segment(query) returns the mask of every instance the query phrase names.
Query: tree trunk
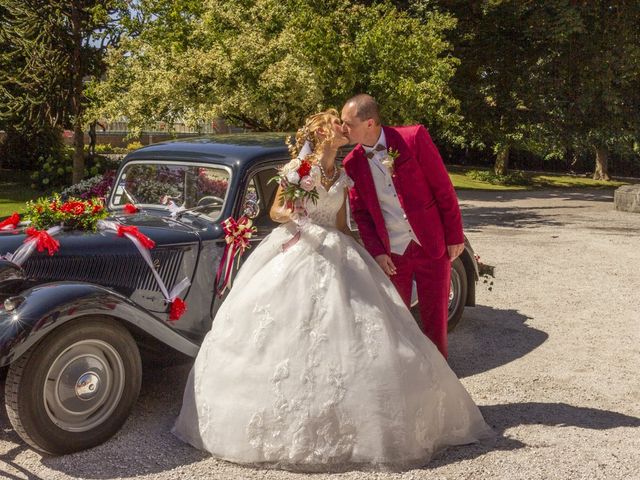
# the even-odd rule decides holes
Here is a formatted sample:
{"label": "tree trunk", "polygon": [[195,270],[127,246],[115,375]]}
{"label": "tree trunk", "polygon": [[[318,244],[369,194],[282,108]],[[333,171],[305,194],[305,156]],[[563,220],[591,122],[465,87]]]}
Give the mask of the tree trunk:
{"label": "tree trunk", "polygon": [[494,173],[497,175],[506,175],[507,173],[509,160],[510,148],[509,144],[500,144],[497,149],[495,162],[494,167]]}
{"label": "tree trunk", "polygon": [[598,146],[594,146],[595,152],[596,153],[595,170],[593,177],[594,180],[607,180],[607,181],[611,179],[608,172],[608,158],[609,156],[607,147]]}
{"label": "tree trunk", "polygon": [[74,50],[73,51],[73,64],[72,73],[73,91],[71,101],[72,105],[73,125],[74,139],[73,168],[72,183],[75,184],[81,181],[84,175],[85,164],[84,151],[84,134],[82,128],[82,104],[83,82],[83,74],[81,50],[82,43],[81,28],[81,17],[77,7],[76,2],[73,2],[72,9],[72,22]]}

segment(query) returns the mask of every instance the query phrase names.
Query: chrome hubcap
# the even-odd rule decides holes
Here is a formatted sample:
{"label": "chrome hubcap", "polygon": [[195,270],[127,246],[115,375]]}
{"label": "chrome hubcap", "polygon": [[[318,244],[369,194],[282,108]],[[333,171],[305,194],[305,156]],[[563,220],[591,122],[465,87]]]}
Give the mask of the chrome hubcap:
{"label": "chrome hubcap", "polygon": [[91,372],[87,372],[81,376],[78,380],[76,384],[75,392],[77,397],[83,400],[89,400],[94,397],[98,392],[100,385],[100,377],[95,374]]}
{"label": "chrome hubcap", "polygon": [[124,365],[118,352],[109,344],[100,340],[83,340],[68,347],[56,358],[50,367],[44,387],[45,410],[52,422],[62,429],[71,432],[80,432],[93,429],[108,419],[120,401],[124,389],[125,373]]}

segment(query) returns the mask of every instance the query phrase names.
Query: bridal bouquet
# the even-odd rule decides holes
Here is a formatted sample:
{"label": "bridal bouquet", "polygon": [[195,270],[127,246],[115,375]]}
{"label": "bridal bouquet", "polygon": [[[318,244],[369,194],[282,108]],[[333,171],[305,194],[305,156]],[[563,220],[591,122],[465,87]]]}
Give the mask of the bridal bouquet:
{"label": "bridal bouquet", "polygon": [[277,181],[282,188],[282,194],[280,200],[281,205],[285,205],[290,208],[301,207],[309,200],[316,204],[319,195],[316,187],[318,184],[320,176],[320,172],[317,166],[313,165],[310,161],[305,159],[301,160],[296,158],[291,161],[281,168],[277,176],[273,177],[270,181]]}

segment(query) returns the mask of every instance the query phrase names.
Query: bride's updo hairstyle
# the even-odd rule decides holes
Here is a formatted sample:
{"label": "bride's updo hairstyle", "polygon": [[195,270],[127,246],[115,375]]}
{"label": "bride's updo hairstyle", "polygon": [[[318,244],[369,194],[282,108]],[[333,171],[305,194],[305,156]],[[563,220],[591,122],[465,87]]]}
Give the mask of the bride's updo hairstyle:
{"label": "bride's updo hairstyle", "polygon": [[322,112],[311,115],[305,121],[304,126],[297,131],[295,137],[295,144],[289,143],[289,149],[292,159],[297,158],[307,140],[311,145],[313,160],[314,162],[318,154],[322,152],[325,146],[332,143],[335,135],[332,125],[334,118],[339,118],[339,112],[335,109],[329,109]]}

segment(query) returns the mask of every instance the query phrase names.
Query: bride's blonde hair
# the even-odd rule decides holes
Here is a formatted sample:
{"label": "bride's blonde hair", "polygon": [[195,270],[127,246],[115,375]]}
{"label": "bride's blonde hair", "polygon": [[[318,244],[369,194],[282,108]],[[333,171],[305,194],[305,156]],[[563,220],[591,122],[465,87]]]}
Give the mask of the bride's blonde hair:
{"label": "bride's blonde hair", "polygon": [[302,128],[298,129],[295,136],[295,143],[291,143],[291,138],[288,139],[289,147],[289,151],[292,159],[297,158],[306,141],[309,141],[312,147],[312,162],[317,158],[318,154],[322,152],[325,146],[333,142],[335,134],[332,124],[334,118],[339,118],[339,112],[332,108],[312,115],[307,118]]}

